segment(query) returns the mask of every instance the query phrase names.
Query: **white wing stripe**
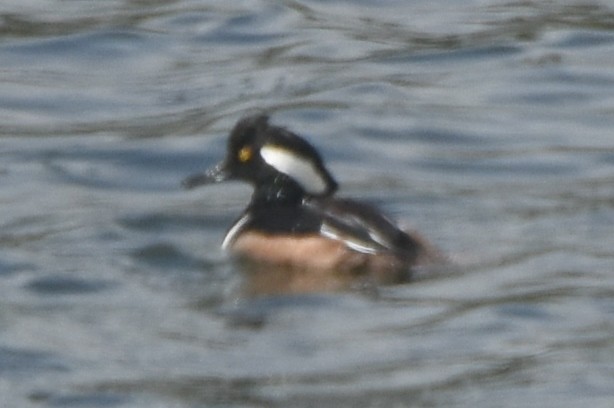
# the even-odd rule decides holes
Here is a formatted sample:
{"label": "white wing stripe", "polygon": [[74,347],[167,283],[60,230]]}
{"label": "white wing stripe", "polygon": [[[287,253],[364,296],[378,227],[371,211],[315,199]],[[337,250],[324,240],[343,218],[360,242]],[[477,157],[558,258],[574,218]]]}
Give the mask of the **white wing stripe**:
{"label": "white wing stripe", "polygon": [[367,243],[354,240],[348,239],[350,237],[345,237],[340,235],[336,230],[325,223],[323,223],[320,229],[320,233],[325,237],[343,242],[347,246],[352,249],[358,252],[369,254],[373,254],[378,252],[378,249],[371,246]]}

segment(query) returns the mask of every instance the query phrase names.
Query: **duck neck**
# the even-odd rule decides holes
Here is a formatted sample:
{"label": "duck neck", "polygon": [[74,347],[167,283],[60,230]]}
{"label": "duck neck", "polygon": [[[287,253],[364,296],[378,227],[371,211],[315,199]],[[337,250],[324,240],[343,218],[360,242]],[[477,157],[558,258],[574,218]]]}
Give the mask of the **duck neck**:
{"label": "duck neck", "polygon": [[260,183],[256,186],[251,201],[251,206],[296,206],[301,204],[306,195],[303,189],[296,183],[286,177],[277,177],[271,181],[273,182]]}

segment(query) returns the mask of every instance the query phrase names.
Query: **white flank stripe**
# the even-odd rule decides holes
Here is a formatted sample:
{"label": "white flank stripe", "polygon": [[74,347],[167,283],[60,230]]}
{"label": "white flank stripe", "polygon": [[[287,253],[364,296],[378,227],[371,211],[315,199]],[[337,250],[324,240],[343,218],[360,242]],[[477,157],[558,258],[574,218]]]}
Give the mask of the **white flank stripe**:
{"label": "white flank stripe", "polygon": [[249,214],[246,214],[237,221],[230,229],[227,233],[222,243],[222,250],[228,250],[230,245],[234,242],[238,234],[241,230],[244,225],[250,220]]}
{"label": "white flank stripe", "polygon": [[305,191],[314,194],[322,194],[326,189],[327,185],[314,163],[282,147],[271,145],[265,145],[260,149],[260,154],[266,163],[273,167],[278,171],[287,175],[299,183]]}

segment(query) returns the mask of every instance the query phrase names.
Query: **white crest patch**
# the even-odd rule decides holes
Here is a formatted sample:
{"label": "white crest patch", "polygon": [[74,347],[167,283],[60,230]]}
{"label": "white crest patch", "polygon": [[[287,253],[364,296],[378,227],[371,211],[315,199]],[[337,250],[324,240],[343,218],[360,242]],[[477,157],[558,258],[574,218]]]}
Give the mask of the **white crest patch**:
{"label": "white crest patch", "polygon": [[307,159],[289,150],[279,146],[271,145],[264,145],[260,150],[260,154],[266,163],[273,167],[278,171],[287,175],[299,183],[305,191],[314,194],[320,194],[326,191],[327,185],[326,181],[321,174],[314,163]]}

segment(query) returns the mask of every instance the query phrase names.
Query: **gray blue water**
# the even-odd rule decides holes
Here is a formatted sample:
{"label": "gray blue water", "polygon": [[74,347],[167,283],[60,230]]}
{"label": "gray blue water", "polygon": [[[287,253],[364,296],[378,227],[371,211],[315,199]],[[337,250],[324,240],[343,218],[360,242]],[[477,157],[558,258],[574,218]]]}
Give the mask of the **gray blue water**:
{"label": "gray blue water", "polygon": [[[614,4],[606,1],[279,1],[110,1],[8,0],[0,5],[0,390],[1,407],[519,407],[612,407],[614,400]],[[456,266],[450,271],[372,293],[311,294],[247,299],[238,295],[242,271],[219,249],[225,230],[250,198],[247,185],[227,185],[187,192],[178,187],[182,178],[221,159],[228,130],[243,114],[260,109],[272,113],[274,122],[291,128],[318,145],[346,195],[376,203],[393,217],[419,230],[447,254]]]}

